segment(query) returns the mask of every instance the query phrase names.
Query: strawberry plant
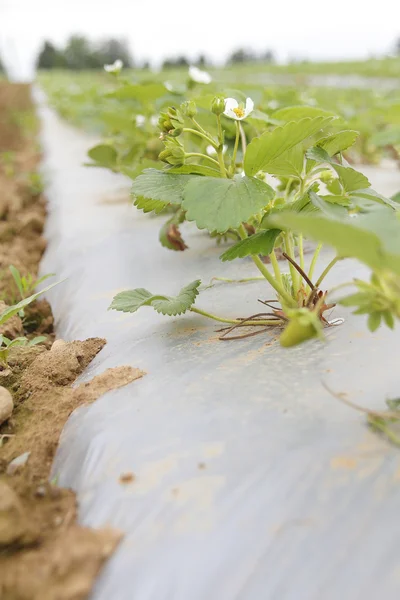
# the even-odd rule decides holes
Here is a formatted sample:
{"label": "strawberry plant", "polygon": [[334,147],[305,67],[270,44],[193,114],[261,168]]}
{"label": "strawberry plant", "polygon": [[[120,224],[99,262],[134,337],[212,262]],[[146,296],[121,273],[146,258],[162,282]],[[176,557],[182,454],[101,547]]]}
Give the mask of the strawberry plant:
{"label": "strawberry plant", "polygon": [[[202,282],[196,280],[183,287],[175,298],[141,288],[116,294],[110,308],[126,312],[133,312],[146,305],[163,314],[173,316],[191,311],[229,325],[223,336],[236,328],[250,326],[262,331],[271,326],[282,326],[281,343],[287,347],[313,337],[324,338],[323,329],[329,325],[324,313],[334,305],[321,286],[326,276],[338,261],[349,257],[356,258],[372,269],[371,283],[356,280],[345,284],[353,286],[350,294],[338,298],[339,302],[367,315],[370,329],[375,330],[382,321],[393,328],[395,318],[400,318],[400,227],[397,203],[372,190],[367,178],[349,165],[342,154],[356,142],[358,132],[343,128],[341,120],[323,110],[310,107],[286,108],[282,124],[271,128],[271,121],[256,109],[251,98],[227,98],[216,95],[212,101],[206,96],[162,110],[158,121],[163,148],[158,157],[166,166],[162,169],[145,169],[133,182],[134,204],[143,211],[157,213],[172,208],[173,214],[164,230],[164,238],[170,243],[184,244],[179,231],[179,224],[186,219],[212,235],[230,235],[237,241],[220,256],[223,262],[249,256],[277,297],[264,302],[269,311],[238,319],[211,314],[195,306]],[[314,274],[322,244],[333,246],[338,252],[315,281]],[[304,238],[315,240],[317,244],[309,268],[305,266]],[[283,273],[277,259],[278,249],[289,264],[289,274]],[[266,120],[265,132],[254,136],[253,124]],[[261,256],[269,256],[271,269],[262,261]],[[277,183],[273,186],[268,182],[271,175]],[[250,142],[246,134],[250,126]]]}

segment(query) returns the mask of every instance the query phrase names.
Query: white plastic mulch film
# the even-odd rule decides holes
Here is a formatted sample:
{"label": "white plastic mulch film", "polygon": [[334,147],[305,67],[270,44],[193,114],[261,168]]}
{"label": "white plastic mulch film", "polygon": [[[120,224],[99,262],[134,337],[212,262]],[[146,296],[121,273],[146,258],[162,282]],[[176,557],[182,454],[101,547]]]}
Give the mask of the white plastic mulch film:
{"label": "white plastic mulch film", "polygon": [[[398,600],[400,592],[398,563],[400,524],[399,451],[368,430],[364,417],[328,394],[321,382],[363,405],[381,409],[386,398],[400,395],[398,360],[400,353],[400,335],[383,328],[371,335],[362,317],[352,317],[347,309],[337,308],[332,316],[345,318],[345,325],[328,330],[329,344],[314,342],[288,350],[283,349],[266,334],[240,341],[219,342],[215,324],[194,314],[172,319],[145,308],[130,316],[106,310],[115,292],[139,286],[171,295],[198,276],[206,283],[215,275],[237,278],[255,274],[251,261],[219,262],[220,246],[188,224],[182,229],[190,250],[175,253],[162,248],[157,238],[162,219],[142,214],[129,204],[129,182],[104,170],[83,168],[86,150],[94,141],[67,125],[42,103],[39,108],[43,126],[44,168],[48,182],[49,215],[47,233],[49,244],[41,271],[54,272],[65,282],[49,294],[56,320],[58,337],[70,340],[103,335],[109,343],[85,373],[87,380],[111,366],[127,364],[142,368],[148,374],[127,387],[108,393],[91,406],[76,411],[65,428],[53,470],[61,485],[73,487],[78,493],[81,522],[93,526],[113,525],[125,532],[124,540],[99,577],[92,595],[93,600],[236,600]],[[212,312],[239,317],[259,312],[258,298],[268,298],[266,283],[218,284],[201,294],[197,304]],[[400,189],[400,172],[372,170],[367,172],[378,191],[389,194]],[[328,283],[365,275],[363,268],[350,261],[340,262]],[[131,484],[119,482],[123,473],[135,474]]]}

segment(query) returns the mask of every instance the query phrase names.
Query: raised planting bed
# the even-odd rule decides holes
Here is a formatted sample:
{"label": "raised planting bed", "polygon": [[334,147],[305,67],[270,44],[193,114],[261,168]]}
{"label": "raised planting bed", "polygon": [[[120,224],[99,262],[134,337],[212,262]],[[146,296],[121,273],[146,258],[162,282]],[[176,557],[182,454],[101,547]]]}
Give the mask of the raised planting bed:
{"label": "raised planting bed", "polygon": [[[137,212],[128,202],[129,182],[119,175],[83,167],[88,149],[96,141],[64,124],[41,100],[40,109],[49,212],[46,231],[48,244],[41,271],[54,272],[65,281],[47,294],[53,309],[58,336],[67,341],[95,336],[107,337],[108,343],[77,381],[80,385],[108,368],[130,363],[148,374],[131,385],[109,392],[89,407],[82,407],[72,415],[63,433],[51,476],[78,494],[80,524],[87,526],[110,526],[124,531],[124,539],[101,573],[91,597],[95,600],[188,600],[258,600],[272,597],[281,600],[398,599],[399,587],[397,557],[400,454],[397,447],[368,427],[366,416],[348,406],[326,389],[346,394],[344,399],[381,412],[385,399],[399,395],[397,366],[400,343],[398,331],[382,328],[371,334],[363,317],[351,315],[351,308],[337,307],[332,317],[345,319],[342,326],[326,328],[327,343],[315,341],[288,349],[279,346],[277,329],[244,340],[219,341],[218,326],[191,312],[172,320],[145,307],[133,315],[106,311],[116,292],[140,286],[158,293],[175,295],[184,284],[198,276],[206,284],[215,276],[246,278],[256,274],[251,260],[225,264],[223,272],[218,258],[222,249],[188,222],[181,227],[188,250],[170,253],[157,242],[162,219]],[[259,281],[236,284],[218,282],[201,293],[201,305],[206,311],[244,317],[259,311],[257,300],[272,297],[268,285]],[[399,171],[366,169],[371,184],[389,197],[400,189]],[[326,279],[327,288],[348,278],[369,276],[367,268],[352,260],[342,260]],[[333,254],[329,250],[321,253],[315,272],[320,273]]]}

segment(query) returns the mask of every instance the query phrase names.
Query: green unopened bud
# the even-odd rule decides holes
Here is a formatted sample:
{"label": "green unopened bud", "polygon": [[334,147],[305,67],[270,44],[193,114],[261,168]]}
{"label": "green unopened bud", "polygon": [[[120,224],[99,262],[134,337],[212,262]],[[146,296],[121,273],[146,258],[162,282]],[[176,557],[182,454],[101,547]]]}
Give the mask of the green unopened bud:
{"label": "green unopened bud", "polygon": [[159,117],[158,124],[159,127],[162,132],[167,133],[174,128],[171,120],[168,114],[164,112],[161,112]]}
{"label": "green unopened bud", "polygon": [[183,125],[184,121],[182,115],[179,110],[174,107],[169,107],[168,110],[168,115],[172,122],[176,122],[179,125]]}
{"label": "green unopened bud", "polygon": [[320,180],[324,183],[330,183],[334,178],[332,171],[327,169],[327,170],[322,171],[319,176]]}
{"label": "green unopened bud", "polygon": [[185,102],[181,105],[181,109],[183,113],[187,115],[190,118],[194,117],[197,113],[197,108],[195,102],[192,100]]}
{"label": "green unopened bud", "polygon": [[225,109],[225,100],[224,98],[220,96],[216,96],[213,100],[212,102],[211,109],[214,114],[218,116],[222,114],[224,114],[223,113]]}
{"label": "green unopened bud", "polygon": [[185,152],[184,148],[176,138],[170,137],[165,142],[166,149],[159,154],[159,159],[169,164],[174,165],[180,165],[184,164],[185,158]]}

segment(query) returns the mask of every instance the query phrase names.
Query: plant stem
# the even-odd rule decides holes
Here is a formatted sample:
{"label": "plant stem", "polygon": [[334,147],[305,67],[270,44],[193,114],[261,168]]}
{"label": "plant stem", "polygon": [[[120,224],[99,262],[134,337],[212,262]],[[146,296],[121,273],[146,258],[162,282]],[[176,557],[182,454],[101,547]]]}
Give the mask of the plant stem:
{"label": "plant stem", "polygon": [[326,276],[335,264],[340,260],[341,260],[341,257],[337,256],[335,258],[331,260],[318,279],[315,285],[318,288]]}
{"label": "plant stem", "polygon": [[[290,307],[296,306],[296,304],[291,296],[287,293],[282,284],[275,280],[275,279],[268,269],[261,260],[258,255],[250,255],[253,261],[259,270],[265,278],[275,290],[278,294],[285,302]],[[238,230],[238,232],[242,240],[248,237],[246,230],[243,224],[241,224]]]}
{"label": "plant stem", "polygon": [[274,249],[273,249],[270,255],[271,264],[272,264],[276,280],[280,283],[279,284],[283,286],[283,282],[282,277],[279,266],[275,251]]}
{"label": "plant stem", "polygon": [[318,243],[313,256],[308,274],[309,279],[312,281],[314,273],[315,268],[319,254],[323,246],[323,244],[322,243]]}
{"label": "plant stem", "polygon": [[183,132],[190,133],[198,136],[206,140],[211,145],[216,149],[218,148],[218,144],[205,132],[204,133],[190,128],[183,128]]}
{"label": "plant stem", "polygon": [[239,127],[239,131],[240,131],[242,148],[243,160],[246,152],[247,146],[246,136],[242,125],[242,124],[238,121],[236,122]]}
{"label": "plant stem", "polygon": [[185,154],[185,158],[198,157],[202,159],[207,160],[210,162],[211,162],[218,167],[220,166],[219,162],[211,157],[207,155],[200,153],[193,152],[191,153],[187,153]]}
{"label": "plant stem", "polygon": [[302,233],[301,235],[300,233],[298,237],[299,258],[299,262],[300,266],[303,271],[305,270],[304,257],[303,237]]}
{"label": "plant stem", "polygon": [[219,141],[219,145],[216,150],[217,150],[218,159],[220,171],[223,178],[227,178],[228,177],[223,156],[223,149],[224,135],[222,129],[221,120],[220,115],[217,115],[218,131]]}
{"label": "plant stem", "polygon": [[[189,310],[193,312],[220,322],[233,325],[242,323],[242,319],[229,319],[218,316],[192,306]],[[279,321],[276,319],[262,320],[246,321],[246,326],[259,325],[278,325]]]}
{"label": "plant stem", "polygon": [[235,173],[236,159],[239,142],[240,132],[240,128],[239,123],[240,122],[236,121],[236,134],[233,153],[232,158],[230,170],[232,175]]}
{"label": "plant stem", "polygon": [[[291,275],[294,294],[296,299],[300,288],[300,276],[293,264],[289,262],[289,267]],[[285,249],[286,253],[295,261],[294,251],[293,244],[292,236],[291,232],[286,232],[284,235]]]}

